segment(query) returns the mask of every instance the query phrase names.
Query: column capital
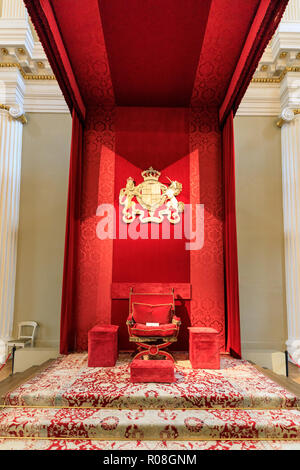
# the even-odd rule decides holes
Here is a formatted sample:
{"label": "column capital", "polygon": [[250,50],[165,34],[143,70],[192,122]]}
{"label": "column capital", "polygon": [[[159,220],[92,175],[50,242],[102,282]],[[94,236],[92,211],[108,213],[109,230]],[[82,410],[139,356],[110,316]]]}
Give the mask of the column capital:
{"label": "column capital", "polygon": [[2,67],[0,64],[0,103],[10,106],[17,104],[23,109],[24,103],[25,89],[26,89],[24,80],[18,68],[12,67]]}
{"label": "column capital", "polygon": [[27,119],[24,113],[24,111],[22,107],[18,104],[16,103],[13,105],[9,105],[1,104],[0,102],[0,110],[2,110],[6,111],[11,118],[15,120],[19,121],[23,124],[25,124],[27,123]]}
{"label": "column capital", "polygon": [[300,108],[294,109],[288,107],[284,107],[282,111],[277,122],[277,126],[281,128],[284,124],[292,122],[295,118],[296,115],[300,114]]}

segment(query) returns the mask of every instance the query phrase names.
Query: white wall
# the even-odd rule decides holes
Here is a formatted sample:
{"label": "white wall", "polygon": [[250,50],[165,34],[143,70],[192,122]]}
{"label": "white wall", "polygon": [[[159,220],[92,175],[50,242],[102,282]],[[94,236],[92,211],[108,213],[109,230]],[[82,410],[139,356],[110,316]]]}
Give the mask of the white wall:
{"label": "white wall", "polygon": [[276,117],[238,116],[234,120],[236,163],[236,185],[237,219],[240,295],[241,329],[243,349],[271,349],[284,350],[284,343],[287,337],[285,293],[284,252],[281,169],[281,154],[280,131],[275,125]]}
{"label": "white wall", "polygon": [[19,233],[18,240],[17,271],[14,325],[23,320],[36,320],[40,326],[37,335],[37,345],[44,346],[58,346],[59,338],[60,312],[66,214],[71,128],[71,117],[67,114],[27,113],[28,124],[23,127],[23,139]]}

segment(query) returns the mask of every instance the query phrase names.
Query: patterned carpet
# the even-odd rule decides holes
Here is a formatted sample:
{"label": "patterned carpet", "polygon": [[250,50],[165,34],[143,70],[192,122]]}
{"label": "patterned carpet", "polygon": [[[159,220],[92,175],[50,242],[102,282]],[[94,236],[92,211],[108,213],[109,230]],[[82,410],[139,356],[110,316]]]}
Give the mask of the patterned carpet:
{"label": "patterned carpet", "polygon": [[185,355],[177,353],[176,360],[176,382],[172,384],[131,384],[129,367],[130,361],[130,355],[124,354],[120,355],[116,366],[112,368],[87,368],[87,354],[72,354],[59,358],[42,372],[13,391],[5,396],[5,403],[9,405],[48,406],[63,407],[68,406],[135,409],[156,409],[225,408],[254,408],[258,409],[291,408],[300,406],[300,399],[260,373],[246,361],[234,359],[227,356],[221,357],[221,370],[193,370]]}
{"label": "patterned carpet", "polygon": [[43,371],[6,395],[5,404],[0,410],[0,449],[95,449],[146,450],[207,449],[241,450],[262,449],[300,449],[300,421],[299,398],[264,376],[246,361],[234,359],[227,356],[221,357],[221,370],[193,370],[185,355],[176,354],[176,382],[172,384],[131,384],[129,373],[130,355],[121,354],[115,368],[87,368],[87,354],[74,354],[60,357]]}
{"label": "patterned carpet", "polygon": [[125,410],[91,409],[19,408],[4,408],[1,413],[0,430],[0,436],[5,437],[70,438],[113,440],[133,440],[137,441],[166,440],[220,440],[228,439],[232,440],[243,439],[300,439],[300,410],[219,410],[215,409],[203,410]]}

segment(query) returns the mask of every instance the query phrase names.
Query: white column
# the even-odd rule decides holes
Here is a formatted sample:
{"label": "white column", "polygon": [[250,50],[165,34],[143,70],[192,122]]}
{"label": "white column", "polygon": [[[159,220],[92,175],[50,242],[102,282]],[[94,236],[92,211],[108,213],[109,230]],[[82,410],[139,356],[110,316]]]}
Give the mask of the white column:
{"label": "white column", "polygon": [[2,9],[1,16],[4,18],[16,19],[19,18],[27,18],[27,13],[23,0],[2,0]]}
{"label": "white column", "polygon": [[286,107],[281,114],[282,121],[281,134],[282,158],[282,180],[283,202],[284,228],[285,264],[286,286],[287,319],[288,331],[287,349],[296,363],[300,364],[300,115],[295,115],[292,109]]}
{"label": "white column", "polygon": [[[17,105],[8,110],[4,109],[0,109],[0,339],[5,341],[11,337],[13,325],[14,303],[16,268],[18,227],[19,217],[20,182],[21,170],[22,134],[23,125],[17,118],[22,115],[22,109]],[[5,350],[0,351],[0,364],[5,358]]]}
{"label": "white column", "polygon": [[300,17],[300,0],[290,0],[287,6],[284,14],[282,20],[284,22],[288,22],[299,21]]}

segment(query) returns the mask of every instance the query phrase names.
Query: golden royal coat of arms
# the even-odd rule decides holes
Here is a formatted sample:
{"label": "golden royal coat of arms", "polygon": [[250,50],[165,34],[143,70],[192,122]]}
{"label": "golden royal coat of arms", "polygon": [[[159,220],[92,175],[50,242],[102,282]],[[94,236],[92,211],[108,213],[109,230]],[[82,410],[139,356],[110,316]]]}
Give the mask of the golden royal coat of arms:
{"label": "golden royal coat of arms", "polygon": [[164,220],[165,214],[169,222],[175,224],[180,221],[180,213],[184,211],[184,202],[178,202],[176,198],[182,190],[182,184],[176,181],[173,181],[168,178],[170,182],[169,187],[159,182],[160,172],[151,168],[142,172],[141,175],[145,178],[143,182],[136,186],[133,178],[129,177],[127,180],[126,187],[121,189],[119,196],[119,203],[124,206],[122,220],[126,223],[132,223],[138,215],[140,222],[145,223],[149,222],[160,223]]}

